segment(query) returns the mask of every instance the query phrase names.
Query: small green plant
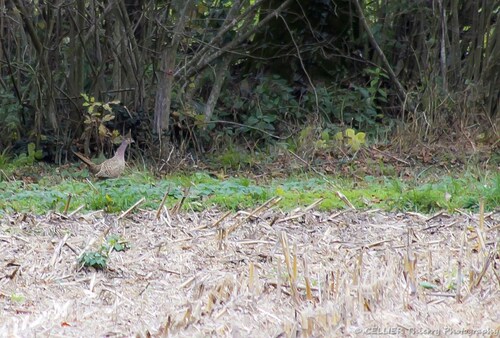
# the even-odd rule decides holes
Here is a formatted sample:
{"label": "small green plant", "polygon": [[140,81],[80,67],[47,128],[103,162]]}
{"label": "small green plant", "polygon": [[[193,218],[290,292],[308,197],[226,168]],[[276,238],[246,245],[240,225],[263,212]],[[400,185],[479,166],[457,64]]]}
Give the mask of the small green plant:
{"label": "small green plant", "polygon": [[270,131],[274,131],[275,129],[273,123],[276,121],[277,117],[275,114],[263,114],[262,112],[258,111],[258,112],[254,114],[249,116],[247,120],[245,121],[245,125],[251,126],[262,130]]}
{"label": "small green plant", "polygon": [[92,251],[86,252],[81,256],[79,260],[80,264],[84,267],[92,267],[98,270],[106,269],[110,253],[113,251],[119,252],[127,250],[129,247],[128,242],[117,235],[112,234],[107,237],[105,242],[101,246],[98,251]]}
{"label": "small green plant", "polygon": [[252,166],[257,160],[257,154],[252,154],[251,152],[241,149],[237,149],[230,147],[221,154],[222,155],[217,156],[218,163],[225,169],[233,169],[237,170],[248,166]]}
{"label": "small green plant", "polygon": [[101,136],[107,135],[109,131],[108,130],[105,125],[105,123],[110,121],[115,118],[113,111],[110,104],[118,104],[118,101],[114,101],[106,103],[95,101],[95,98],[82,93],[81,95],[84,100],[83,106],[86,107],[87,110],[84,122],[86,126],[86,130],[96,128]]}
{"label": "small green plant", "polygon": [[102,270],[106,268],[107,266],[108,255],[106,253],[98,252],[90,251],[92,252],[86,252],[81,256],[79,261],[82,266],[85,267],[92,267],[98,270]]}
{"label": "small green plant", "polygon": [[10,298],[11,302],[16,303],[24,303],[25,301],[25,296],[22,294],[13,293]]}
{"label": "small green plant", "polygon": [[108,122],[112,121],[115,117],[112,106],[119,103],[119,101],[113,101],[105,103],[96,101],[94,97],[81,93],[81,95],[84,101],[82,106],[86,108],[84,119],[85,128],[82,137],[88,145],[90,138],[94,136],[101,146],[105,143],[104,140],[109,139],[116,143],[119,139],[120,135],[117,130],[110,131],[106,125]]}
{"label": "small green plant", "polygon": [[39,148],[37,151],[35,144],[31,142],[28,145],[26,154],[21,154],[13,161],[13,165],[16,167],[20,167],[30,165],[32,165],[37,161],[43,158],[43,154],[41,150]]}
{"label": "small green plant", "polygon": [[123,239],[118,235],[114,234],[112,234],[107,237],[106,242],[102,245],[101,249],[103,252],[107,252],[109,253],[112,251],[120,252],[129,249],[129,245],[127,241]]}
{"label": "small green plant", "polygon": [[370,130],[379,128],[375,121],[385,117],[378,112],[381,110],[380,103],[387,103],[387,91],[382,87],[384,80],[388,79],[388,75],[379,68],[366,69],[364,71],[365,75],[370,78],[369,82],[363,85],[352,85],[358,97],[359,101],[352,106],[354,109],[353,114],[346,114],[346,118],[349,115],[357,128],[366,128]]}
{"label": "small green plant", "polygon": [[366,144],[366,142],[365,138],[366,134],[364,132],[360,132],[356,133],[353,129],[349,128],[342,132],[338,132],[335,136],[334,138],[339,142],[348,146],[351,150],[356,151],[358,151],[362,146]]}
{"label": "small green plant", "polygon": [[88,196],[88,202],[90,209],[97,210],[101,209],[108,213],[119,211],[121,210],[117,203],[114,197],[118,197],[116,198],[119,199],[124,196],[118,195],[111,196],[111,193],[116,191],[113,189],[109,190],[109,194],[102,192]]}
{"label": "small green plant", "polygon": [[[8,149],[4,149],[0,154],[0,169],[4,169],[8,164],[10,161],[10,157],[8,153]],[[0,179],[1,181],[1,177]]]}

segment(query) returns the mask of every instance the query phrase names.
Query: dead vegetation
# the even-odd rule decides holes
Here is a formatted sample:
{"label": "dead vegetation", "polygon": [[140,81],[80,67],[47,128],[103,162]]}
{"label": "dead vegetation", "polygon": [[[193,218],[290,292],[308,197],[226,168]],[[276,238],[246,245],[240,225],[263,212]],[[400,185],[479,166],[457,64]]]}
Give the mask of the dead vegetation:
{"label": "dead vegetation", "polygon": [[[142,211],[115,216],[97,212],[91,214],[66,216],[52,213],[44,216],[20,214],[7,216],[0,221],[0,301],[0,336],[19,337],[42,336],[63,337],[160,336],[294,337],[371,335],[375,334],[422,335],[437,333],[444,335],[472,333],[491,336],[500,334],[499,213],[448,215],[444,213],[428,216],[412,213],[363,212],[348,210],[331,213],[316,212],[313,205],[284,214],[279,208],[279,199],[272,199],[250,212],[226,213],[212,209],[200,213],[168,211],[163,207],[160,212]],[[107,234],[117,234],[128,242],[131,248],[124,252],[111,252],[107,269],[100,271],[81,267],[77,261],[83,252],[100,246]]]}

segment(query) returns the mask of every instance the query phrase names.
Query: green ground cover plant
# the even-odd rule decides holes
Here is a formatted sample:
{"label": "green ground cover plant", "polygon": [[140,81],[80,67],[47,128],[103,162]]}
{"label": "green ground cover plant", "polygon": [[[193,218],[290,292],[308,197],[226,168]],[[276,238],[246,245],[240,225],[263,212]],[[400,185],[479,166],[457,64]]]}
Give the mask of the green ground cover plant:
{"label": "green ground cover plant", "polygon": [[126,210],[144,196],[146,201],[140,206],[147,209],[156,209],[166,193],[166,206],[171,207],[187,194],[183,209],[197,211],[216,206],[225,210],[237,210],[250,208],[276,196],[282,197],[279,207],[286,211],[301,206],[306,206],[321,198],[322,202],[318,206],[319,210],[328,211],[345,208],[345,203],[335,193],[340,192],[358,209],[371,209],[378,208],[391,211],[410,211],[430,213],[440,210],[446,210],[452,212],[456,209],[478,210],[480,202],[483,199],[486,210],[494,210],[500,206],[500,174],[486,171],[479,173],[465,172],[460,174],[439,176],[434,173],[413,179],[403,179],[392,176],[365,176],[360,179],[348,178],[344,176],[327,176],[305,173],[283,178],[264,179],[260,178],[229,177],[221,178],[207,172],[173,175],[158,179],[147,173],[135,172],[118,179],[92,182],[84,179],[71,177],[57,178],[57,173],[47,174],[36,183],[26,183],[20,180],[0,180],[0,212],[30,212],[41,214],[51,211],[63,212],[70,195],[69,212],[83,205],[83,211],[98,210],[114,213]]}
{"label": "green ground cover plant", "polygon": [[79,258],[79,262],[82,267],[90,268],[91,267],[100,270],[106,269],[111,252],[115,251],[120,252],[124,251],[130,248],[128,242],[116,234],[110,234],[98,249],[94,251],[89,250],[84,252]]}

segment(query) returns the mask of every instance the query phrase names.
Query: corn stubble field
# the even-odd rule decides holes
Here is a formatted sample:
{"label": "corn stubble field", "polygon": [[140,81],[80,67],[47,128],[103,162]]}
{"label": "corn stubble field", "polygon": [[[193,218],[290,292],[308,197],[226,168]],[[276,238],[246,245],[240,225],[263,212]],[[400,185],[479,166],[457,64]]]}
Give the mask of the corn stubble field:
{"label": "corn stubble field", "polygon": [[[113,215],[102,213],[64,215],[53,213],[43,216],[17,214],[4,217],[0,225],[0,296],[3,306],[0,310],[0,336],[19,337],[42,336],[63,337],[150,337],[172,336],[189,337],[223,336],[230,337],[303,337],[380,335],[477,335],[494,336],[500,334],[499,213],[422,215],[414,213],[363,212],[348,210],[329,213],[315,211],[315,205],[285,213],[280,210],[278,199],[274,199],[248,212],[229,213],[214,209],[196,213],[169,211],[163,208],[161,213],[146,211]],[[100,271],[80,266],[79,259],[83,252],[100,246],[108,234],[116,234],[128,242],[129,250],[110,253],[107,268]]]}

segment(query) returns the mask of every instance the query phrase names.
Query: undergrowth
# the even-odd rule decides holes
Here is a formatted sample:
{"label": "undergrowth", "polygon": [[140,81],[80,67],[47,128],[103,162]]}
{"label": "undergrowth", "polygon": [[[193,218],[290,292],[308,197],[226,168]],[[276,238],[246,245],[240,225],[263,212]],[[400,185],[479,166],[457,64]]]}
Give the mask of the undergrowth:
{"label": "undergrowth", "polygon": [[397,177],[377,177],[368,175],[356,180],[338,176],[324,176],[304,174],[286,178],[263,179],[257,180],[239,177],[220,178],[207,172],[199,172],[192,174],[170,176],[160,180],[154,179],[152,175],[136,172],[118,179],[95,182],[91,184],[82,180],[69,177],[59,180],[46,176],[37,183],[27,184],[19,180],[7,181],[0,181],[0,212],[30,212],[42,214],[50,210],[62,212],[71,193],[69,212],[83,205],[83,211],[98,210],[114,213],[126,210],[144,196],[146,201],[140,207],[152,210],[157,208],[164,195],[167,194],[166,205],[170,207],[177,203],[187,191],[187,197],[183,209],[198,211],[215,206],[227,210],[249,209],[258,205],[273,197],[278,196],[282,198],[278,206],[284,210],[290,210],[300,206],[306,206],[321,198],[324,199],[317,208],[324,211],[329,211],[346,208],[335,192],[339,191],[346,196],[355,207],[361,209],[372,209],[377,208],[393,211],[410,211],[430,213],[440,210],[454,211],[459,208],[477,212],[481,199],[489,212],[500,206],[500,174],[487,172],[480,174],[468,172],[456,177],[431,175],[414,179],[403,180]]}

